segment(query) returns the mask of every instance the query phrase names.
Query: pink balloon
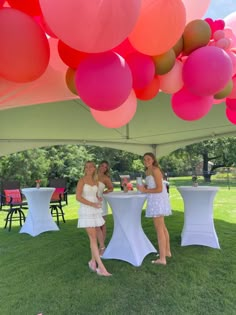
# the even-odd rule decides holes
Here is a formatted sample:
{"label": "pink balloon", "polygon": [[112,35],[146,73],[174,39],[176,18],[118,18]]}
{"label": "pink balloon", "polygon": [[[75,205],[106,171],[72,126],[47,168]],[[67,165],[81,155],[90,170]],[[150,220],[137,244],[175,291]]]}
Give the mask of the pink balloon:
{"label": "pink balloon", "polygon": [[77,69],[75,78],[77,90],[79,95],[86,105],[94,109],[102,111],[111,110],[120,106],[128,97],[132,88],[132,75],[129,66],[121,56],[111,51],[99,54],[93,54],[81,61]]}
{"label": "pink balloon", "polygon": [[28,15],[18,10],[9,8],[2,8],[0,11],[0,67],[0,76],[1,76],[10,81],[17,82],[30,82],[40,77],[45,71],[48,65],[50,55],[49,44],[45,34],[39,25]]}
{"label": "pink balloon", "polygon": [[231,43],[229,39],[227,38],[222,38],[218,40],[217,41],[215,44],[215,46],[221,48],[225,50],[229,49]]}
{"label": "pink balloon", "polygon": [[227,99],[236,99],[236,77],[235,75],[232,79],[233,83],[233,88],[231,92],[227,97]]}
{"label": "pink balloon", "polygon": [[214,32],[213,37],[214,40],[217,41],[220,39],[224,38],[225,36],[225,34],[223,30],[218,30]]}
{"label": "pink balloon", "polygon": [[120,55],[124,58],[130,54],[136,52],[135,48],[132,46],[128,38],[126,38],[123,42],[114,48],[112,50]]}
{"label": "pink balloon", "polygon": [[92,109],[90,109],[92,115],[97,122],[107,128],[119,128],[127,124],[132,119],[135,114],[137,106],[137,99],[133,90],[132,90],[129,96],[125,102],[122,105],[115,109],[106,111],[100,111]]}
{"label": "pink balloon", "polygon": [[226,99],[225,98],[221,99],[217,99],[213,98],[213,105],[216,105],[224,103]]}
{"label": "pink balloon", "polygon": [[57,36],[60,39],[69,46],[80,51],[96,53],[109,50],[120,44],[129,35],[135,24],[139,15],[141,7],[141,0],[118,0],[107,0],[93,1],[92,6],[90,1],[86,0],[40,0],[40,3],[43,14],[48,25]]}
{"label": "pink balloon", "polygon": [[186,23],[196,19],[202,18],[206,12],[210,4],[211,0],[193,1],[195,0],[182,0],[186,10]]}
{"label": "pink balloon", "polygon": [[231,28],[234,34],[236,34],[236,11],[234,12],[233,12],[224,18],[226,28]]}
{"label": "pink balloon", "polygon": [[142,89],[146,87],[153,79],[155,74],[155,66],[153,61],[151,57],[140,53],[138,52],[134,52],[136,53],[129,54],[126,58],[126,60],[131,70],[133,79],[133,88],[136,89]]}
{"label": "pink balloon", "polygon": [[173,94],[171,101],[172,105],[172,108],[175,114],[180,118],[184,120],[192,121],[197,120],[203,117],[209,112],[212,107],[213,101],[213,97],[211,96],[204,97],[198,96],[191,94],[184,86],[184,88],[177,92],[178,93]]}
{"label": "pink balloon", "polygon": [[232,111],[236,111],[236,99],[232,99],[226,98],[226,103],[225,101],[227,108],[228,108]]}
{"label": "pink balloon", "polygon": [[171,94],[175,93],[181,89],[183,89],[182,88],[184,84],[183,83],[182,74],[183,64],[181,61],[177,60],[176,61],[174,66],[167,74],[159,76],[160,84],[160,91],[161,89],[164,93]]}
{"label": "pink balloon", "polygon": [[229,56],[231,60],[232,64],[232,70],[233,68],[232,72],[232,76],[234,76],[236,73],[236,54],[229,50],[228,49],[227,53]]}
{"label": "pink balloon", "polygon": [[208,96],[216,93],[223,89],[232,76],[233,69],[231,60],[228,54],[223,50],[217,47],[211,46],[206,46],[198,49],[192,52],[184,64],[183,69],[183,80],[185,85],[188,90],[194,94],[201,96]]}
{"label": "pink balloon", "polygon": [[230,110],[227,106],[226,111],[226,116],[229,121],[233,124],[236,125],[236,111],[234,111]]}

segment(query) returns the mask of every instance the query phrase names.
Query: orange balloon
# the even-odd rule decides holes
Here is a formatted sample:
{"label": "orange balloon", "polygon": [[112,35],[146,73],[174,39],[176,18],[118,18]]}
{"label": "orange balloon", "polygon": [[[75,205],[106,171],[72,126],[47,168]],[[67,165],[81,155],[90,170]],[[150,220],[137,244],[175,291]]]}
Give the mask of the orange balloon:
{"label": "orange balloon", "polygon": [[158,75],[163,75],[167,73],[172,69],[175,64],[176,57],[175,53],[173,49],[170,49],[170,50],[163,54],[155,56],[153,56],[154,63],[155,65],[155,73]]}
{"label": "orange balloon", "polygon": [[133,30],[129,36],[129,39],[134,48],[143,53],[151,56],[156,55],[163,54],[174,46],[183,33],[186,21],[186,15],[185,8],[181,0],[143,0],[140,14],[137,22]]}
{"label": "orange balloon", "polygon": [[79,95],[78,94],[75,83],[75,76],[76,70],[72,69],[73,68],[68,68],[66,72],[66,76],[65,78],[67,86],[71,92],[75,94],[75,95]]}
{"label": "orange balloon", "polygon": [[159,92],[160,84],[159,78],[157,75],[151,82],[150,84],[143,89],[137,90],[135,90],[135,93],[138,99],[143,100],[150,100],[154,98],[158,93]]}
{"label": "orange balloon", "polygon": [[187,24],[184,31],[183,35],[184,45],[183,50],[185,54],[189,54],[193,51],[201,47],[202,47],[206,46],[209,42],[211,37],[211,29],[209,25],[206,21],[202,20],[198,19],[200,20],[194,20]]}

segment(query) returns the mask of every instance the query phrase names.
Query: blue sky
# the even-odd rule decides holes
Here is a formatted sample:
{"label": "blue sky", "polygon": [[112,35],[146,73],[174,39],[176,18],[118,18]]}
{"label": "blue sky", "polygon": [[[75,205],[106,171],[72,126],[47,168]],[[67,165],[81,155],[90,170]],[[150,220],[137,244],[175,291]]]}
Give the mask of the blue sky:
{"label": "blue sky", "polygon": [[[231,13],[236,11],[236,0],[211,0],[208,11],[206,13],[204,17],[204,18],[208,17],[214,19],[212,20],[219,19],[223,19],[228,15]],[[205,1],[203,0],[197,0],[200,1]]]}

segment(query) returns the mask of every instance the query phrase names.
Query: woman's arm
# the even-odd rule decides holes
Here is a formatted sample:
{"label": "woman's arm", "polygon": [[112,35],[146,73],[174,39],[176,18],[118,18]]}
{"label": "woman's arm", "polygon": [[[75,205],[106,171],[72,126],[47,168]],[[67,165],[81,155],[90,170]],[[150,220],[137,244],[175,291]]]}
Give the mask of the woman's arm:
{"label": "woman's arm", "polygon": [[106,177],[104,183],[106,187],[106,191],[105,189],[103,193],[105,194],[113,191],[114,187],[113,189],[113,185],[111,179],[108,177]]}
{"label": "woman's arm", "polygon": [[77,184],[76,193],[76,200],[83,204],[97,208],[100,208],[101,206],[102,205],[98,202],[92,202],[84,198],[82,195],[84,183],[83,179],[80,179]]}
{"label": "woman's arm", "polygon": [[144,193],[158,193],[162,192],[163,189],[162,184],[162,174],[159,168],[154,168],[152,172],[153,172],[153,176],[155,181],[156,187],[157,188],[151,188],[151,189],[144,186],[140,186],[138,187],[139,191],[143,192]]}

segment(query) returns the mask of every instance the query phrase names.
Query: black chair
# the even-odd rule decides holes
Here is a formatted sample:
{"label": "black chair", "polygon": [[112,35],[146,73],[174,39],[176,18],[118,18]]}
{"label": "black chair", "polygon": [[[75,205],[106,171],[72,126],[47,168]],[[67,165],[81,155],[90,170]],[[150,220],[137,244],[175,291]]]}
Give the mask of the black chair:
{"label": "black chair", "polygon": [[8,231],[11,231],[12,223],[13,221],[17,221],[20,223],[20,227],[25,221],[25,215],[23,211],[23,209],[27,209],[26,208],[27,203],[22,201],[22,196],[19,189],[12,190],[14,189],[10,190],[4,190],[4,195],[1,195],[1,199],[4,205],[4,207],[2,207],[2,211],[6,211],[7,215],[5,219],[5,224],[4,228],[6,229],[9,223]]}
{"label": "black chair", "polygon": [[64,188],[63,198],[62,199],[66,204],[67,206],[68,204],[68,199],[67,186],[67,182],[66,178],[50,178],[49,181],[49,187],[62,188]]}
{"label": "black chair", "polygon": [[64,216],[65,215],[63,209],[64,206],[67,205],[66,201],[64,198],[64,188],[63,188],[59,187],[61,188],[56,188],[52,196],[50,201],[50,205],[51,215],[56,218],[58,226],[60,221],[59,220],[61,216],[64,223],[66,222]]}

